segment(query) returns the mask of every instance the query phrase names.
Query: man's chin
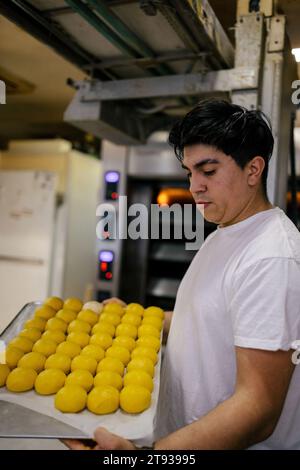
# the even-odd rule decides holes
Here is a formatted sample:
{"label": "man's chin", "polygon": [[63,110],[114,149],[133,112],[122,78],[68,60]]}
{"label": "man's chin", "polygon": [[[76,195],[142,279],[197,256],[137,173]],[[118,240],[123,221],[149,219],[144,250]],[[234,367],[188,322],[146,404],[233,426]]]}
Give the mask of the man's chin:
{"label": "man's chin", "polygon": [[197,208],[205,220],[206,221],[211,223],[218,224],[219,222],[219,221],[216,214],[214,214],[214,211],[208,206],[206,209],[203,204],[197,204]]}

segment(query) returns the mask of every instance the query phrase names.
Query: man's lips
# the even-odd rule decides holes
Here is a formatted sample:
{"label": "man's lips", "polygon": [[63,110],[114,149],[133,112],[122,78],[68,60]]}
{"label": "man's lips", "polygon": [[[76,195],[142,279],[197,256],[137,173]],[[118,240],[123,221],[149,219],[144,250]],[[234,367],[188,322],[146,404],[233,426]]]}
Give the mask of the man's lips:
{"label": "man's lips", "polygon": [[211,202],[201,201],[197,201],[196,204],[199,205],[203,205],[204,207],[204,208],[208,206],[210,203],[211,205]]}

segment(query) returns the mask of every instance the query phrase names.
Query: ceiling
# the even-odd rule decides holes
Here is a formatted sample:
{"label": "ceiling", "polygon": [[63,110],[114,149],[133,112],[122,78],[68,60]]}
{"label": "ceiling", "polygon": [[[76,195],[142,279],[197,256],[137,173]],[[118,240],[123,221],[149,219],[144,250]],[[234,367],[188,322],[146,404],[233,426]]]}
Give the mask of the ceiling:
{"label": "ceiling", "polygon": [[[65,59],[52,48],[47,46],[4,16],[0,16],[0,53],[1,59],[0,78],[4,76],[8,85],[7,104],[0,106],[0,145],[12,138],[60,136],[76,141],[85,138],[82,132],[63,122],[63,113],[74,95],[75,90],[66,84],[68,77],[78,81],[88,75],[80,65]],[[115,13],[122,14],[122,20],[138,35],[143,34],[143,39],[150,44],[153,52],[158,55],[175,50],[185,50],[183,43],[163,17],[154,23],[153,17],[145,15],[140,9],[137,1],[128,1],[107,0],[107,4],[113,5]],[[73,16],[70,20],[67,10],[63,15],[55,8],[66,7],[64,0],[29,0],[29,4],[44,10],[52,9],[51,18],[56,20],[60,19],[71,39],[76,29],[79,45],[84,51],[90,44],[89,51],[92,55],[102,59],[121,58],[120,51],[104,38],[99,43],[99,34],[87,25],[83,18]],[[300,47],[300,29],[298,25],[300,17],[300,0],[278,0],[278,8],[287,15],[288,32],[293,47]],[[234,30],[236,6],[236,0],[226,0],[226,10],[224,6],[224,0],[210,0],[211,5],[230,39],[234,42]],[[135,66],[128,67],[110,68],[109,73],[127,77],[148,75],[151,69],[142,69]],[[171,62],[170,69],[176,73],[184,71],[189,64],[186,60]],[[162,41],[161,30],[165,34]],[[300,77],[300,65],[297,71]],[[159,67],[155,74],[159,74]]]}

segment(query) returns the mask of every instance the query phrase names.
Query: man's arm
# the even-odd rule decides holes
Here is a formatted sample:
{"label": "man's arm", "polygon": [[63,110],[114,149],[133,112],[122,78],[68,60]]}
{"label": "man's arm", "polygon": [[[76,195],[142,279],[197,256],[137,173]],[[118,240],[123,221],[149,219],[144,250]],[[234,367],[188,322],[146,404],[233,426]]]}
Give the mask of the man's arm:
{"label": "man's arm", "polygon": [[[237,361],[237,377],[236,388],[233,395],[219,405],[205,416],[197,421],[180,429],[157,442],[154,448],[163,450],[188,449],[194,450],[199,449],[213,450],[218,449],[245,449],[254,444],[265,440],[273,433],[282,410],[294,367],[291,359],[292,351],[279,351],[275,352],[236,347]],[[133,443],[111,433],[102,428],[98,428],[95,433],[96,449],[119,450],[134,449]],[[79,449],[80,445],[74,441],[69,441],[65,444],[74,449]]]}
{"label": "man's arm", "polygon": [[256,443],[267,439],[273,432],[281,413],[287,392],[294,368],[291,358],[291,351],[279,351],[275,352],[236,347],[237,365],[237,378],[236,387],[233,395],[223,402],[201,419],[167,436],[156,443],[155,449],[244,449]]}
{"label": "man's arm", "polygon": [[164,313],[165,317],[164,315],[163,335],[163,339],[162,341],[164,345],[166,343],[169,332],[170,329],[173,312],[174,311],[165,311]]}

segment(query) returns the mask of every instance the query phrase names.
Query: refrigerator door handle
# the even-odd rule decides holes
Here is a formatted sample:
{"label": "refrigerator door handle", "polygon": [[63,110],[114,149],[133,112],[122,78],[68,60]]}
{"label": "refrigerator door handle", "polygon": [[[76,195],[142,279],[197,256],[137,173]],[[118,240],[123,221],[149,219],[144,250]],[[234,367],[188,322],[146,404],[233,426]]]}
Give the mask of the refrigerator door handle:
{"label": "refrigerator door handle", "polygon": [[0,261],[12,262],[16,263],[15,262],[26,264],[35,265],[44,265],[45,263],[45,261],[41,259],[31,258],[16,257],[12,256],[8,256],[0,255]]}

